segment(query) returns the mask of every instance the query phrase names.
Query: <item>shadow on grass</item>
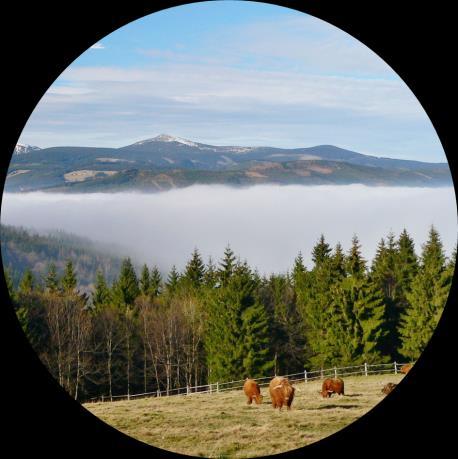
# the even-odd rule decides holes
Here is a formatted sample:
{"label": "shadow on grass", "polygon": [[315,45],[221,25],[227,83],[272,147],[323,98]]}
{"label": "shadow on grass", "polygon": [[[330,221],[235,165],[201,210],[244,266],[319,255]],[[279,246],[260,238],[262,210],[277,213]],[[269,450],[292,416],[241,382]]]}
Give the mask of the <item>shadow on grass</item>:
{"label": "shadow on grass", "polygon": [[321,406],[316,408],[317,410],[330,409],[340,408],[347,409],[360,408],[360,406],[358,405],[343,405],[331,404],[333,405],[329,405]]}
{"label": "shadow on grass", "polygon": [[363,396],[363,394],[345,394],[345,397],[358,397]]}

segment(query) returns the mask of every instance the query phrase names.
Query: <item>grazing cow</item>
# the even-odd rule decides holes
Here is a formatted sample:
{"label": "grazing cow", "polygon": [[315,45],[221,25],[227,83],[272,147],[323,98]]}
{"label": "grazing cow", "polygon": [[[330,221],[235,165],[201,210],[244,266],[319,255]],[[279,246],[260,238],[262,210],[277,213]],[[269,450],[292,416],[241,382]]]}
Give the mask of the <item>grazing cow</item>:
{"label": "grazing cow", "polygon": [[263,397],[260,392],[260,388],[258,384],[252,379],[246,379],[243,388],[244,392],[248,399],[247,404],[251,404],[254,399],[256,403],[257,404],[261,404],[262,402]]}
{"label": "grazing cow", "polygon": [[400,368],[400,372],[406,374],[411,370],[412,366],[412,364],[406,364],[404,365]]}
{"label": "grazing cow", "polygon": [[383,388],[381,392],[385,394],[388,394],[394,390],[397,385],[398,384],[393,383],[389,382],[391,383],[387,383]]}
{"label": "grazing cow", "polygon": [[274,377],[271,381],[269,385],[269,391],[272,403],[273,409],[278,407],[281,411],[283,405],[286,405],[289,411],[294,398],[295,388],[291,385],[287,378],[281,377]]}
{"label": "grazing cow", "polygon": [[333,393],[336,393],[340,395],[344,395],[344,384],[343,380],[339,378],[335,379],[328,378],[323,381],[321,394],[323,398],[327,398],[332,396]]}

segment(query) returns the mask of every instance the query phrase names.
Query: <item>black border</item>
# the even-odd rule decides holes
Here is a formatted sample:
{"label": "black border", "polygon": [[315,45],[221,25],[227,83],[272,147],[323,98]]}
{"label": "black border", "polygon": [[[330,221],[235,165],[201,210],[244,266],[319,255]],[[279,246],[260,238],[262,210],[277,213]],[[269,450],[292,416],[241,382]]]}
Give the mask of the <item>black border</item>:
{"label": "black border", "polygon": [[[2,16],[10,30],[3,29],[3,75],[6,79],[3,88],[4,131],[1,178],[3,184],[13,148],[31,112],[51,83],[74,59],[91,45],[122,25],[157,10],[187,2],[156,2],[140,0],[127,3],[80,0],[76,3],[50,2],[9,4]],[[453,136],[451,95],[456,93],[452,67],[456,24],[451,6],[444,4],[423,4],[388,0],[383,2],[277,1],[273,3],[304,11],[337,26],[362,41],[387,62],[404,80],[418,98],[433,122],[447,155],[454,178],[456,173],[456,140]],[[67,454],[85,454],[91,457],[97,454],[134,453],[134,457],[177,456],[145,445],[121,434],[100,421],[70,399],[50,376],[31,349],[20,329],[5,292],[4,277],[0,276],[2,291],[2,369],[3,419],[6,424],[3,428],[0,451],[9,449],[16,455],[31,453],[44,453],[51,457]],[[432,340],[414,368],[395,391],[367,415],[331,437],[300,450],[280,456],[315,457],[339,452],[364,457],[377,453],[395,456],[400,455],[455,450],[456,423],[446,415],[454,413],[454,385],[450,378],[454,365],[456,345],[453,335],[453,326],[456,322],[456,279],[454,279],[448,303]],[[275,421],[273,417],[271,434],[275,436]]]}

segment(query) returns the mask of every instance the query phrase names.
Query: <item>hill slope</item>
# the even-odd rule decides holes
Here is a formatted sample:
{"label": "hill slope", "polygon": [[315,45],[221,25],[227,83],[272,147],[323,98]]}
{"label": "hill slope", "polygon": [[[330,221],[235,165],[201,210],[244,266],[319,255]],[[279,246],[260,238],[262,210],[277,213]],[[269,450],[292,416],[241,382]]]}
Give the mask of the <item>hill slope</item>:
{"label": "hill slope", "polygon": [[10,164],[5,189],[12,192],[41,190],[78,191],[109,191],[121,189],[140,189],[146,191],[159,191],[163,189],[161,174],[165,174],[170,185],[164,188],[183,187],[198,183],[216,183],[236,186],[263,183],[291,184],[296,183],[307,185],[324,183],[335,184],[362,183],[370,185],[441,186],[452,184],[448,163],[427,163],[370,156],[328,145],[306,148],[286,149],[267,147],[213,146],[165,135],[161,135],[121,148],[60,147],[31,150],[26,154],[14,154]]}
{"label": "hill slope", "polygon": [[79,237],[62,232],[58,232],[48,235],[41,235],[25,229],[12,226],[1,225],[0,229],[1,237],[1,251],[3,267],[12,270],[13,282],[17,285],[26,269],[31,269],[37,281],[41,281],[46,274],[49,264],[53,261],[60,276],[63,271],[67,260],[71,259],[74,265],[79,284],[79,288],[83,291],[88,291],[94,282],[97,270],[101,269],[109,282],[113,281],[120,271],[121,257],[113,254],[113,250],[102,245],[96,244],[88,239]]}
{"label": "hill slope", "polygon": [[[194,394],[187,396],[157,397],[105,403],[88,403],[84,405],[90,412],[127,435],[162,449],[188,455],[208,457],[253,457],[270,455],[302,447],[331,435],[362,416],[385,397],[380,391],[387,382],[399,383],[404,375],[382,375],[356,376],[344,378],[346,395],[324,399],[317,393],[321,388],[321,381],[295,384],[298,389],[290,411],[275,412],[271,406],[267,388],[261,388],[264,399],[261,405],[246,405],[246,399],[241,390],[209,394]],[[271,434],[275,425],[275,435]]]}

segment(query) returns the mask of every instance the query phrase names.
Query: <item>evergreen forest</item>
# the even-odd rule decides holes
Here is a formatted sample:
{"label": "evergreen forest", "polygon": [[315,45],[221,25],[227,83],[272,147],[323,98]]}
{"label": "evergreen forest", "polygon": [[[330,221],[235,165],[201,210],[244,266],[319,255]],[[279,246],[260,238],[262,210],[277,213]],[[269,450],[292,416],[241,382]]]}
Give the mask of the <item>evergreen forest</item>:
{"label": "evergreen forest", "polygon": [[137,270],[130,258],[123,259],[114,280],[107,279],[104,271],[98,270],[92,292],[81,291],[78,273],[73,259],[60,260],[64,268],[59,271],[51,261],[41,277],[27,268],[18,282],[13,282],[10,268],[5,267],[5,276],[12,304],[25,334],[42,362],[71,396],[80,401],[103,395],[107,397],[158,391],[170,391],[175,388],[274,375],[287,374],[330,367],[374,363],[415,361],[425,348],[439,320],[447,299],[455,267],[456,251],[447,259],[438,230],[431,227],[426,241],[417,254],[413,240],[405,229],[397,236],[391,233],[381,239],[371,263],[363,258],[358,237],[354,236],[349,250],[345,252],[340,244],[332,248],[323,235],[314,244],[311,267],[305,265],[303,255],[299,252],[288,273],[262,276],[226,246],[222,259],[205,261],[196,247],[182,272],[173,267],[165,277],[154,264]]}

